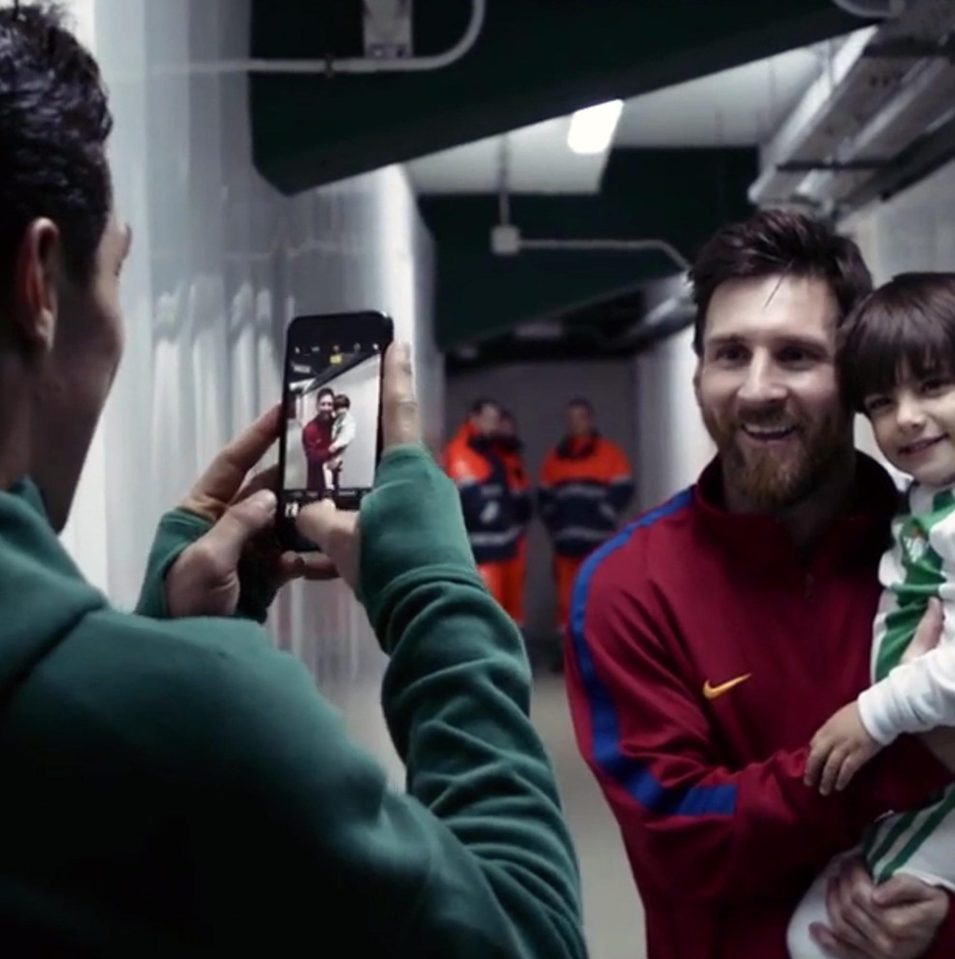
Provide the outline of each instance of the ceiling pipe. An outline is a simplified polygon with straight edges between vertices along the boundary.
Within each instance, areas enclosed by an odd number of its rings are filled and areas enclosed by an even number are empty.
[[[523,236],[519,227],[511,219],[508,184],[510,154],[506,134],[501,142],[499,157],[499,189],[498,202],[499,222],[490,229],[490,242],[492,253],[503,256],[513,256],[525,251],[623,252],[634,253],[653,251],[663,252],[685,275],[691,268],[691,264],[684,255],[669,242],[661,238],[641,238],[635,239],[615,238],[527,238]]]
[[[511,163],[509,136],[505,134],[501,137],[498,156],[498,223],[492,227],[490,235],[492,252],[498,255],[512,256],[524,251],[624,252],[629,253],[656,251],[664,253],[685,275],[691,268],[691,264],[683,254],[667,241],[659,238],[621,239],[602,238],[556,239],[523,237],[519,227],[512,222],[509,188],[509,179]]]
[[[387,59],[383,58],[305,59],[248,59],[226,60],[207,63],[193,63],[159,68],[155,72],[160,74],[215,75],[238,73],[318,75],[323,74],[330,77],[340,73],[365,74],[433,71],[447,67],[461,59],[474,47],[482,30],[486,14],[486,0],[472,0],[472,14],[467,28],[459,41],[443,53],[429,56]]]
[[[638,239],[526,239],[522,237],[518,239],[518,250],[602,252],[643,252],[656,250],[665,254],[683,271],[688,271],[691,265],[681,252],[666,240],[656,238]]]
[[[906,5],[906,0],[833,0],[834,4],[842,10],[854,16],[867,19],[885,19],[897,16],[904,12]]]
[[[626,346],[638,351],[683,329],[693,323],[696,315],[696,308],[692,296],[692,287],[687,276],[683,275],[676,284],[667,284],[676,287],[676,291],[647,310],[641,318],[610,345],[616,346]]]
[[[504,133],[500,139],[499,162],[499,181],[498,200],[499,226],[511,226],[510,215],[509,181],[510,161],[510,146],[508,133]]]

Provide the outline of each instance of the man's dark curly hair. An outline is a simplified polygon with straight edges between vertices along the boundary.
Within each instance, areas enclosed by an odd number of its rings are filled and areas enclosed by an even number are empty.
[[[89,281],[113,200],[105,143],[113,125],[107,96],[96,61],[66,27],[60,7],[49,3],[25,3],[0,9],[0,272],[0,284],[10,282],[17,250],[28,225],[37,218],[48,217],[60,230],[65,269],[73,280],[82,283]]]
[[[780,275],[816,278],[828,282],[838,303],[841,322],[872,289],[872,280],[858,247],[851,239],[840,235],[823,223],[799,212],[777,209],[758,211],[747,220],[723,227],[703,245],[690,272],[694,301],[697,309],[694,333],[694,348],[698,356],[702,354],[707,311],[715,290],[726,281]]]

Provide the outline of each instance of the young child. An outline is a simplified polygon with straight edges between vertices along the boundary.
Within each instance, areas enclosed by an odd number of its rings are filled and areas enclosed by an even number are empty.
[[[807,785],[819,785],[822,794],[843,789],[869,759],[903,733],[922,733],[938,726],[955,725],[955,274],[902,274],[872,294],[846,322],[839,350],[840,373],[849,401],[869,418],[878,447],[893,466],[913,477],[892,527],[892,544],[881,561],[879,574],[883,592],[873,630],[872,685],[825,723],[812,740],[806,775]],[[889,815],[871,826],[860,850],[875,881],[881,884],[897,873],[911,874],[927,883],[955,891],[955,783],[916,812]],[[837,857],[811,887],[793,917],[787,942],[793,959],[824,959],[828,954],[810,937],[809,926],[816,922],[827,924],[826,885],[841,857]],[[932,598],[941,600],[946,622],[939,645],[921,657],[908,660],[903,657]]]
[[[340,481],[344,452],[353,440],[356,432],[355,418],[350,409],[350,398],[344,394],[337,394],[334,399],[334,408],[335,416],[332,426],[332,439],[330,449],[331,457],[328,463],[330,485],[337,492],[340,486]]]

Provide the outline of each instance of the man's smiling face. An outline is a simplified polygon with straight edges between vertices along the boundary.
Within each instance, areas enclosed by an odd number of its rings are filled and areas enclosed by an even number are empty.
[[[819,487],[851,442],[851,417],[840,399],[835,364],[838,306],[828,283],[817,278],[775,275],[726,282],[716,288],[707,310],[702,353],[694,380],[697,398],[706,427],[720,451],[725,483],[737,498],[757,509],[779,509],[794,505]]]

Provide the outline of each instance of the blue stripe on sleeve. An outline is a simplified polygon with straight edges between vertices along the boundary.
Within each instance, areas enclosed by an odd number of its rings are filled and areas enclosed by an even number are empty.
[[[607,688],[598,675],[584,633],[588,593],[593,576],[603,561],[629,542],[635,530],[648,526],[688,505],[692,494],[685,489],[663,505],[636,520],[591,555],[584,563],[574,585],[571,608],[570,633],[590,712],[593,757],[597,765],[609,776],[623,786],[635,800],[650,811],[662,815],[681,815],[732,814],[735,810],[737,790],[734,785],[697,786],[674,788],[664,787],[646,765],[622,754],[618,715]]]

